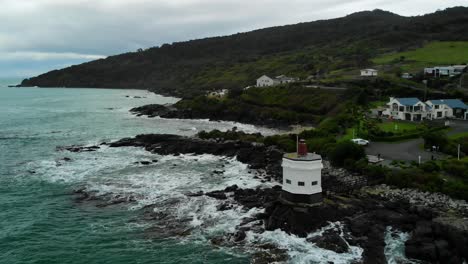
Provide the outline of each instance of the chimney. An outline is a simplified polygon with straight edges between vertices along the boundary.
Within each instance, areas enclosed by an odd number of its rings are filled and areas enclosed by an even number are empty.
[[[307,146],[304,139],[302,139],[299,141],[298,150],[298,157],[302,157],[307,156],[308,153]]]

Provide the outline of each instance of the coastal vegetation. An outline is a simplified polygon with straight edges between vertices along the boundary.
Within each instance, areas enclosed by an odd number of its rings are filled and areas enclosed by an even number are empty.
[[[395,64],[399,65],[403,70],[416,73],[421,71],[422,68],[433,66],[441,65],[464,64],[468,62],[468,41],[447,41],[443,42],[439,41],[435,41],[426,44],[422,47],[402,52],[398,52],[386,54],[377,57],[371,60],[376,64],[381,65]]]
[[[359,69],[372,66],[376,63],[382,66],[383,76],[387,81],[400,71],[400,61],[396,65],[394,59],[415,60],[438,49],[446,48],[447,55],[445,63],[456,63],[467,62],[463,57],[455,57],[449,52],[463,49],[463,41],[468,41],[468,35],[464,34],[468,23],[468,7],[455,7],[423,16],[405,17],[381,10],[360,12],[340,18],[264,29],[222,37],[218,37],[174,43],[114,56],[51,72],[22,81],[22,86],[132,88],[145,88],[159,93],[186,97],[192,97],[212,90],[225,89],[239,89],[253,84],[256,78],[264,74],[276,75],[285,74],[305,79],[312,76],[330,84],[354,80],[358,75]],[[427,45],[431,41],[442,41]],[[409,53],[399,54],[406,51],[414,51]],[[416,86],[415,82],[408,81],[412,85]],[[417,49],[422,47],[427,47],[422,50]]]

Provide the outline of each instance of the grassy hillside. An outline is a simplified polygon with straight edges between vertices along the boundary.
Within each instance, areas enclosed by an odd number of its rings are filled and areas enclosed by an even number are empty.
[[[468,41],[435,41],[427,44],[420,48],[403,52],[400,52],[382,55],[375,58],[372,61],[377,64],[401,64],[402,69],[409,71],[416,72],[420,71],[425,67],[441,65],[462,64],[468,63]]]
[[[23,81],[22,85],[31,86],[138,88],[143,88],[162,93],[187,97],[203,93],[208,90],[225,88],[230,89],[241,88],[254,83],[256,78],[264,74],[288,74],[304,78],[317,73],[332,73],[349,72],[364,67],[372,66],[372,59],[384,52],[402,51],[420,46],[428,41],[468,41],[466,30],[468,26],[468,7],[457,7],[422,16],[412,17],[404,17],[388,12],[380,10],[360,12],[340,18],[264,29],[222,37],[217,37],[163,45],[138,52],[130,52],[51,72]]]

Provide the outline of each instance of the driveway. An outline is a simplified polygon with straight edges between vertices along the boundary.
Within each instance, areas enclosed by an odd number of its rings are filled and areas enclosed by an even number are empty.
[[[450,127],[452,128],[448,133],[448,135],[458,134],[459,133],[468,132],[468,120],[451,120],[450,123]]]
[[[422,146],[424,142],[420,137],[419,139],[410,140],[402,142],[395,143],[377,142],[371,142],[366,148],[366,154],[371,155],[376,155],[380,154],[382,159],[389,160],[418,161],[420,155],[422,162],[426,161],[431,160],[431,156],[437,159],[442,157],[442,154],[438,154],[423,150],[420,146]]]

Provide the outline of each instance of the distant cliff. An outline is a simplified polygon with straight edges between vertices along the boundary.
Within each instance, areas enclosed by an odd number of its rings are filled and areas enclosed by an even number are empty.
[[[161,93],[182,96],[190,96],[208,90],[225,88],[230,89],[244,87],[254,82],[255,78],[263,74],[287,74],[303,77],[323,71],[364,67],[370,65],[370,59],[384,52],[397,51],[420,46],[426,42],[436,40],[468,40],[468,7],[457,7],[422,16],[412,17],[403,17],[386,11],[378,10],[355,13],[342,18],[268,28],[222,37],[217,37],[163,45],[142,51],[122,54],[46,73],[23,81],[22,86],[59,87],[139,88],[144,88]]]

